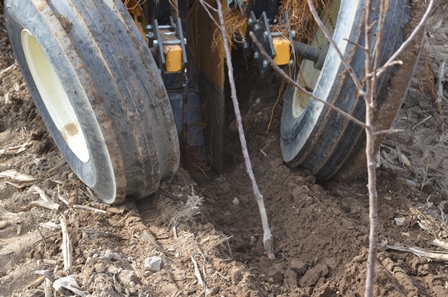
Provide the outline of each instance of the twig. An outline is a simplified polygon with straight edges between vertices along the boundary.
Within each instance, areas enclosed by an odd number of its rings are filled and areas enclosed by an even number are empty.
[[[87,206],[81,205],[73,205],[73,208],[76,209],[86,210],[91,211],[97,213],[101,213],[105,214],[106,212],[107,211],[103,210]]]
[[[275,108],[276,108],[280,100],[282,94],[285,81],[286,80],[282,79],[281,84],[280,86],[278,95],[276,101],[272,107],[271,110],[270,121],[269,119],[268,125],[266,130],[266,134],[268,134],[274,117]]]
[[[443,248],[447,250],[448,250],[448,242],[439,240],[440,239],[434,239],[434,240],[430,242],[430,244]]]
[[[69,204],[66,198],[60,194],[60,189],[58,184],[57,186],[57,195],[58,199],[62,201],[62,202],[68,206],[69,206]]]
[[[411,130],[413,130],[420,126],[424,123],[428,121],[428,120],[432,118],[432,115],[430,115],[428,116],[419,122],[415,124],[415,125],[411,127]]]
[[[143,233],[143,237],[144,239],[158,250],[162,252],[164,252],[164,249],[158,244],[156,239],[148,230],[144,230]]]
[[[436,88],[437,90],[437,100],[436,100],[438,107],[440,115],[439,116],[440,126],[442,133],[443,133],[445,129],[444,125],[443,114],[442,100],[444,95],[443,84],[442,84],[444,80],[445,74],[445,66],[448,58],[444,58],[439,68],[438,76],[438,80]]]
[[[193,263],[194,267],[194,273],[196,277],[198,280],[199,285],[201,285],[206,291],[207,289],[206,284],[201,275],[197,262],[194,257],[194,255],[190,257]]]
[[[67,223],[65,217],[62,215],[60,219],[61,228],[62,232],[62,240],[63,238],[62,250],[64,262],[64,267],[65,271],[69,274],[71,273],[72,263],[72,247],[70,241],[69,235],[67,229]]]
[[[0,76],[1,76],[6,73],[12,70],[14,70],[17,66],[17,64],[13,63],[15,64],[13,64],[6,68],[0,71]]]
[[[390,129],[386,130],[383,130],[375,131],[374,134],[376,136],[384,134],[399,133],[401,133],[405,131],[404,129]]]
[[[371,297],[373,294],[373,290],[375,275],[375,268],[378,240],[378,214],[377,201],[378,195],[376,182],[375,149],[375,137],[373,123],[376,104],[375,89],[376,79],[375,75],[377,66],[376,61],[377,57],[374,57],[374,64],[372,67],[371,38],[370,39],[372,26],[370,16],[372,9],[372,4],[370,0],[367,0],[365,7],[365,18],[364,22],[365,32],[365,46],[367,54],[365,60],[365,70],[366,76],[372,75],[372,79],[366,79],[364,97],[366,104],[366,116],[365,123],[369,127],[365,129],[366,135],[366,154],[368,174],[369,209],[369,244],[367,266],[367,272],[364,297]],[[379,14],[382,14],[383,7],[381,4]],[[375,55],[381,55],[377,51]],[[378,31],[382,30],[381,26]],[[380,43],[379,39],[376,43]]]
[[[233,68],[228,38],[227,36],[221,2],[216,0],[218,13],[220,24],[218,28],[221,32],[226,57],[226,61],[231,92],[231,96],[234,108],[238,131],[243,154],[247,173],[251,182],[253,193],[257,202],[261,218],[263,230],[263,241],[266,254],[270,259],[275,259],[273,245],[273,238],[270,230],[263,197],[260,192],[254,175],[245,137],[239,105],[237,97],[235,82],[233,74]],[[210,16],[212,16],[205,5],[203,0],[200,0],[201,4]]]
[[[47,278],[45,281],[45,287],[44,291],[45,293],[45,297],[52,297],[53,295],[53,289],[52,291],[51,281]]]
[[[444,253],[433,251],[431,251],[416,247],[410,247],[396,246],[386,245],[385,248],[388,249],[404,252],[409,252],[421,257],[423,257],[429,259],[433,261],[441,261],[445,262],[448,261],[448,253]]]

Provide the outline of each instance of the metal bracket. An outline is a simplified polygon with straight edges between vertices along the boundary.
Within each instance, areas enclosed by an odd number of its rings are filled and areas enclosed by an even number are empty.
[[[176,24],[171,16],[170,17],[170,25],[159,25],[157,19],[154,20],[154,24],[146,27],[149,31],[146,36],[150,39],[150,48],[152,46],[156,51],[158,58],[159,69],[160,69],[162,73],[165,72],[166,60],[165,58],[164,45],[180,45],[182,52],[182,68],[180,72],[185,71],[187,63],[186,45],[187,41],[183,34],[183,30],[181,20],[179,17]]]
[[[248,20],[248,27],[246,33],[246,42],[243,47],[246,49],[246,53],[250,54],[250,50],[253,44],[252,38],[250,36],[249,32],[252,31],[255,35],[269,56],[272,58],[274,57],[275,53],[270,27],[267,17],[266,12],[262,12],[260,19],[256,19],[255,13],[251,10],[250,16]],[[268,70],[269,63],[260,53],[259,49],[254,45],[254,58],[257,62],[259,69],[261,78],[265,75],[267,68]]]

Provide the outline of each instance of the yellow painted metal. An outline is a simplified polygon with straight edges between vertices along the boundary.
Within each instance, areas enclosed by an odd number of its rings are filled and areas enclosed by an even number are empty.
[[[131,0],[125,1],[123,0],[129,13],[133,19],[139,30],[144,39],[147,41],[147,38],[145,32],[145,28],[147,24],[148,26],[148,22],[142,9],[141,6],[140,2],[135,0]]]
[[[290,43],[288,39],[283,37],[275,37],[273,38],[273,42],[275,53],[274,62],[278,65],[285,65],[289,63],[290,59],[291,48]]]
[[[165,45],[164,48],[166,64],[165,65],[165,70],[168,72],[177,72],[182,70],[182,50],[181,46],[177,45]]]

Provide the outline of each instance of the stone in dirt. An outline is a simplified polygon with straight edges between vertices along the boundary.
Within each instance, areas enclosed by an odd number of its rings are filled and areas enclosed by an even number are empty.
[[[162,259],[160,257],[156,256],[151,256],[153,257],[149,257],[144,260],[144,264],[145,270],[155,272],[157,272],[161,270]]]

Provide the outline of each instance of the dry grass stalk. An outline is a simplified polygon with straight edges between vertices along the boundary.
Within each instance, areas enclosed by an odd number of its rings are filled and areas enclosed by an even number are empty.
[[[68,233],[67,222],[64,216],[62,215],[60,219],[63,243],[62,244],[62,249],[64,264],[64,270],[69,274],[71,273],[72,263],[72,246],[70,240],[69,234]]]
[[[430,244],[443,248],[447,250],[448,250],[448,242],[440,240],[441,239],[434,239],[434,240],[430,242]]]
[[[106,212],[107,211],[103,210],[87,206],[81,205],[73,205],[73,208],[76,209],[91,211],[95,213],[100,213],[105,214]]]
[[[192,255],[191,258],[192,261],[194,266],[194,273],[198,281],[199,285],[201,285],[204,289],[205,296],[208,294],[209,290],[206,285],[205,281],[203,279],[200,271],[199,268],[198,264],[194,257],[194,255]]]
[[[445,67],[447,62],[447,58],[445,58],[439,67],[438,77],[438,81],[436,87],[437,93],[437,97],[436,102],[438,107],[439,113],[439,118],[440,128],[442,132],[443,134],[445,130],[445,128],[443,116],[443,109],[442,102],[444,98],[446,102],[446,100],[444,97],[444,93],[443,84],[445,76]]]
[[[53,210],[58,210],[59,206],[59,204],[55,203],[51,198],[47,196],[43,190],[38,187],[39,186],[33,185],[35,186],[31,187],[29,191],[31,191],[36,194],[39,194],[40,198],[40,200],[31,202],[32,205],[35,205],[47,208]]]
[[[412,253],[420,257],[424,257],[425,258],[429,260],[427,261],[436,261],[447,262],[448,260],[448,253],[443,253],[435,251],[426,250],[421,248],[415,247],[408,247],[398,246],[386,245],[384,248],[403,252],[407,252]]]

